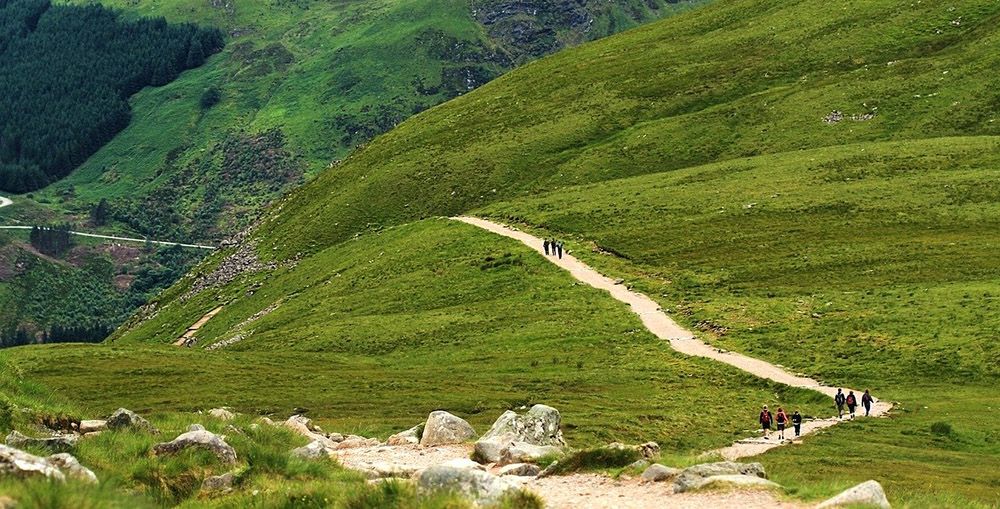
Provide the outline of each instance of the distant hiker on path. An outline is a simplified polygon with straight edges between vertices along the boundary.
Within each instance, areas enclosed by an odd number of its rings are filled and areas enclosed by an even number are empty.
[[[550,242],[549,239],[545,239],[543,243],[543,244],[545,255],[549,255]]]
[[[563,242],[561,241],[557,241],[556,244],[556,249],[558,254],[558,258],[562,260],[563,250]]]
[[[869,416],[871,407],[874,401],[873,397],[870,394],[868,389],[866,389],[861,399],[862,405],[865,409],[865,417]]]
[[[793,425],[796,437],[800,436],[802,417],[798,410],[796,410],[791,417],[791,421]]]
[[[771,424],[773,420],[773,415],[768,409],[767,405],[764,405],[761,412],[759,416],[759,420],[764,434],[764,438],[768,440],[771,428]]]
[[[779,435],[779,440],[784,440],[784,431],[789,420],[789,419],[782,407],[779,407],[777,411],[776,418],[777,428]]]
[[[834,398],[838,411],[840,420],[841,418],[842,420],[844,411],[844,407],[846,400],[845,396],[842,392],[842,389],[838,389],[837,393]]]
[[[855,410],[858,404],[858,402],[853,392],[854,391],[850,391],[846,399],[846,403],[848,407],[850,414],[850,418],[853,420],[855,416]]]

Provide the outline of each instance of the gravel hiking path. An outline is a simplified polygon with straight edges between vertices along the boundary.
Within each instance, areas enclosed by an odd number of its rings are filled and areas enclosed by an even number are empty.
[[[104,235],[73,231],[68,231],[72,235],[100,239],[139,243],[147,243],[166,246],[179,246],[189,248],[212,250],[218,249],[215,246],[174,242],[166,241],[150,240],[142,238],[125,237]],[[35,226],[26,226],[18,225],[16,226],[0,226],[0,229],[15,230],[31,230]]]
[[[591,472],[535,479],[524,478],[523,486],[543,498],[548,509],[643,509],[655,507],[664,507],[690,509],[699,508],[736,507],[743,509],[796,509],[806,506],[779,498],[776,494],[766,490],[740,490],[711,491],[673,494],[673,483],[642,483],[637,479],[624,476],[618,479]],[[367,471],[380,465],[398,465],[410,470],[418,470],[456,459],[469,459],[474,448],[469,444],[425,448],[418,445],[400,446],[378,446],[334,451],[334,455],[343,466]],[[493,466],[489,470],[495,475],[500,468]]]
[[[2,196],[0,196],[0,208],[2,208],[13,204],[12,200]]]
[[[549,261],[570,272],[574,278],[593,287],[607,291],[617,300],[629,305],[649,331],[659,338],[667,341],[674,350],[687,355],[707,358],[730,365],[753,375],[790,386],[818,391],[832,399],[838,388],[824,385],[813,379],[791,373],[780,367],[762,360],[731,352],[722,351],[696,338],[692,332],[683,328],[665,314],[657,303],[645,295],[634,291],[603,275],[571,255],[564,253],[562,258],[551,255],[544,255],[543,240],[519,230],[480,218],[461,216],[454,219],[521,242],[544,256]],[[729,460],[760,454],[774,447],[795,442],[791,440],[779,441],[773,433],[771,438],[756,437],[740,440],[728,447],[714,451]],[[837,417],[826,419],[819,419],[802,422],[802,436],[841,422]],[[871,415],[877,417],[886,414],[892,407],[891,403],[879,401],[872,406]],[[860,401],[862,390],[844,388],[844,393],[853,390]],[[793,434],[786,431],[786,439]]]

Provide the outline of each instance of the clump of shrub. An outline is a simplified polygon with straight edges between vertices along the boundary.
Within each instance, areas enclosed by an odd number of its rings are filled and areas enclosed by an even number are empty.
[[[930,428],[931,432],[937,435],[944,436],[950,436],[953,431],[951,424],[943,421],[939,421],[932,424]]]
[[[200,99],[200,106],[202,110],[208,110],[220,102],[221,98],[221,92],[219,88],[215,87],[210,87],[203,92]]]

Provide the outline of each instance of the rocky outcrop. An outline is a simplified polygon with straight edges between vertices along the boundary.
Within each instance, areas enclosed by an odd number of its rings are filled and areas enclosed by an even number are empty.
[[[498,472],[499,477],[500,476],[537,477],[541,470],[539,466],[527,463],[515,463],[504,466]]]
[[[226,408],[215,408],[208,411],[208,414],[213,417],[225,421],[229,421],[233,420],[236,416],[233,412]]]
[[[503,478],[494,476],[489,473],[477,469],[438,465],[423,470],[419,475],[417,481],[421,490],[428,491],[449,491],[462,493],[479,503],[486,504],[497,503],[506,493],[519,488],[519,484],[510,480],[517,478],[507,477]]]
[[[536,463],[543,458],[563,456],[563,448],[554,446],[542,446],[534,445],[522,442],[516,442],[504,448],[497,464],[502,465],[507,465],[517,463]]]
[[[215,454],[223,463],[232,464],[237,462],[236,451],[221,437],[203,429],[196,429],[182,434],[172,441],[158,444],[153,447],[154,455],[165,455],[174,454],[189,448],[199,448],[207,450]]]
[[[673,468],[658,464],[652,464],[645,469],[641,475],[641,479],[646,482],[661,482],[670,480],[677,476],[682,471],[679,469]]]
[[[393,446],[412,445],[419,444],[421,436],[422,429],[424,425],[420,424],[409,429],[393,435],[388,438],[385,445]]]
[[[106,424],[107,429],[114,430],[121,430],[125,429],[155,433],[160,432],[145,419],[133,412],[124,408],[119,408],[107,419]]]
[[[763,466],[759,463],[717,462],[695,465],[682,470],[677,476],[674,482],[674,492],[679,493],[699,488],[705,485],[708,478],[722,476],[748,476],[766,479],[766,473]]]
[[[503,456],[505,450],[515,443],[527,444],[534,446],[548,446],[560,448],[566,445],[561,432],[561,414],[554,408],[540,404],[534,406],[524,414],[520,415],[512,411],[507,411],[498,418],[487,433],[482,436],[475,444],[475,455],[478,460],[489,463],[499,462]]]
[[[38,447],[47,449],[51,451],[68,451],[73,449],[76,445],[79,439],[77,435],[57,435],[41,438],[28,437],[15,430],[10,433],[5,439],[5,443],[10,446],[15,448]]]
[[[5,445],[0,445],[0,477],[11,476],[24,479],[39,476],[59,481],[65,481],[65,476],[62,471],[45,459]]]
[[[476,437],[476,432],[467,421],[444,411],[435,411],[430,413],[426,422],[420,442],[420,445],[427,447],[432,446],[464,443]]]
[[[780,489],[781,486],[769,480],[760,477],[749,475],[740,475],[721,475],[706,477],[690,487],[686,491],[701,489],[728,488],[752,488],[775,489]]]
[[[34,477],[44,477],[56,481],[65,481],[67,477],[91,483],[97,483],[98,479],[92,471],[81,465],[77,459],[71,455],[64,453],[52,455],[47,458],[39,457],[12,447],[0,444],[0,478],[10,476],[22,479]]]
[[[836,507],[855,506],[876,507],[882,509],[891,509],[890,504],[880,483],[874,480],[870,480],[851,488],[820,504],[816,509],[831,509]]]

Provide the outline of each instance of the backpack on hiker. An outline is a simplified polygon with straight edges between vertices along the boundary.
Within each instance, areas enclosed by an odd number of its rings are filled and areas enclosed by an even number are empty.
[[[851,394],[847,396],[846,402],[848,406],[856,406],[857,404],[855,396]]]

